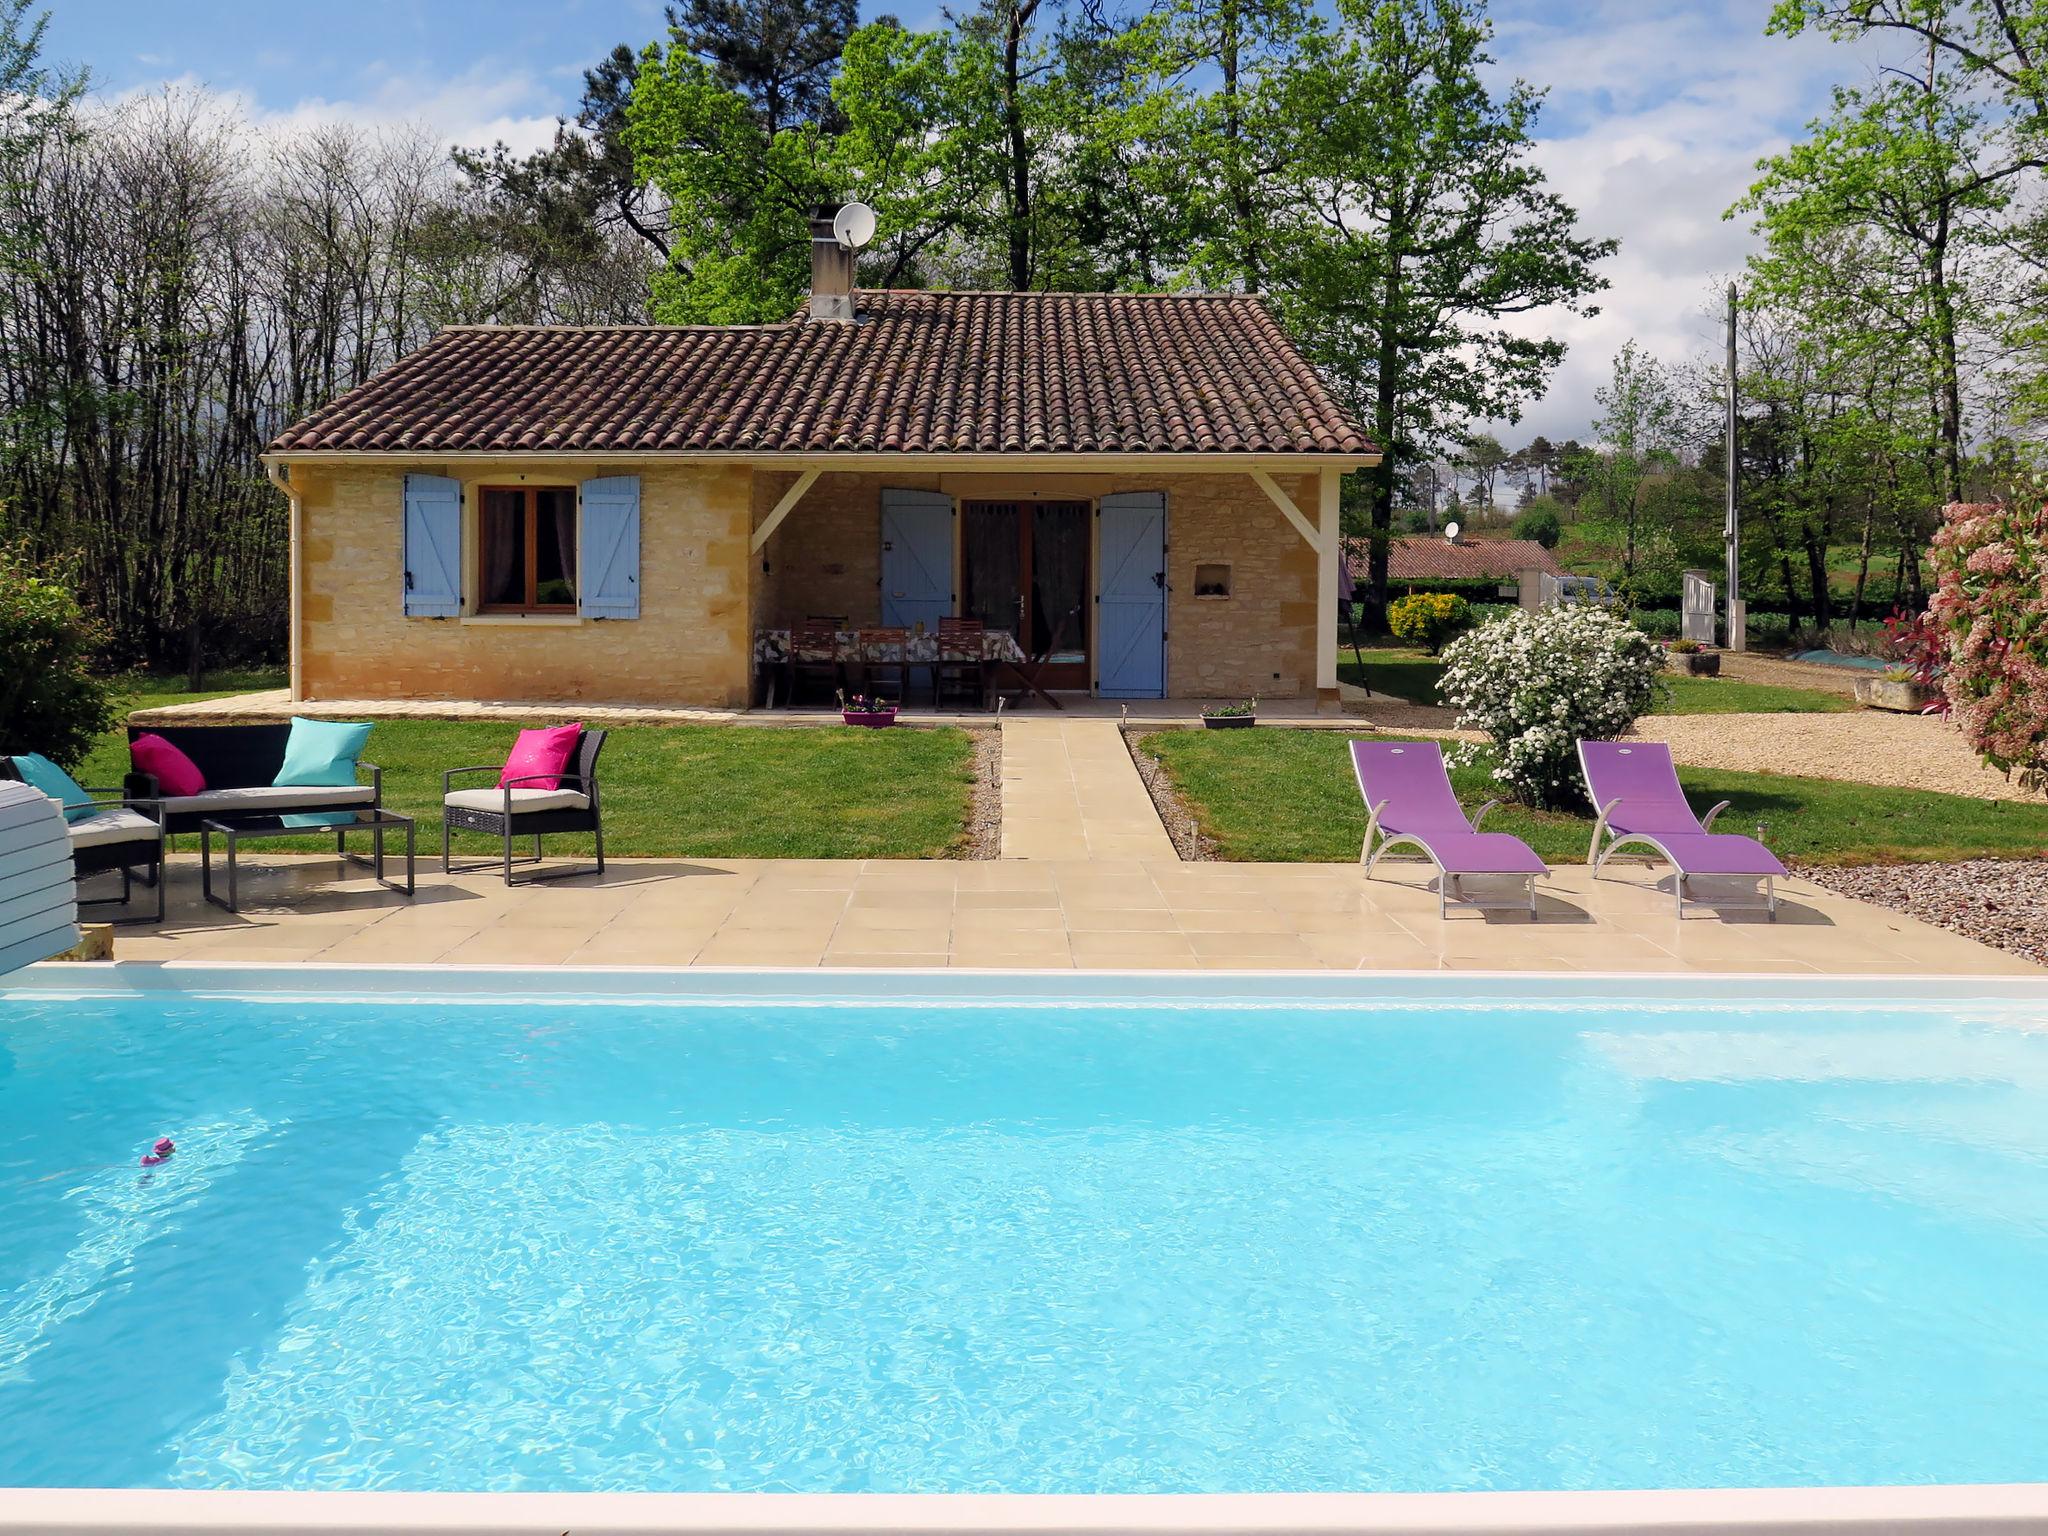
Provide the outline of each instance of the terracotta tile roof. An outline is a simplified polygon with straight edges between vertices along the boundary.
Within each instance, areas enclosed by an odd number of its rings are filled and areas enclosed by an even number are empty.
[[[1532,540],[1512,539],[1495,540],[1463,539],[1455,544],[1439,535],[1396,536],[1389,544],[1389,581],[1394,582],[1424,582],[1432,580],[1469,579],[1513,580],[1522,570],[1537,569],[1554,575],[1563,573],[1553,553]],[[1367,549],[1363,541],[1353,540],[1348,542],[1347,557],[1354,575],[1362,579],[1366,569]]]
[[[455,327],[279,435],[270,451],[363,451],[1145,452],[1372,453],[1371,445],[1256,296],[886,292],[859,294],[857,324],[794,321],[767,326]]]

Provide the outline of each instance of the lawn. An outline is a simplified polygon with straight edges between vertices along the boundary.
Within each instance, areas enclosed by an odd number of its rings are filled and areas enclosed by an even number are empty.
[[[1680,774],[1697,813],[1726,798],[1733,803],[1716,828],[1751,833],[1762,823],[1766,841],[1789,862],[1859,864],[1990,857],[2035,858],[2048,843],[2048,807],[1818,779],[1681,767]],[[1150,734],[1140,744],[1160,761],[1225,859],[1247,861],[1333,861],[1357,859],[1367,820],[1351,771],[1345,732],[1264,728],[1248,732],[1169,731]],[[1487,819],[1485,830],[1516,833],[1552,864],[1585,861],[1592,818],[1503,806]],[[1454,785],[1469,810],[1498,793],[1483,763],[1453,770]]]
[[[1727,678],[1666,674],[1669,696],[1652,713],[1676,715],[1751,712],[1837,712],[1856,708],[1852,700],[1829,691],[1762,684]],[[1339,680],[1356,686],[1362,682],[1373,691],[1414,703],[1439,704],[1436,688],[1443,669],[1440,661],[1421,651],[1388,647],[1364,649],[1363,678],[1357,659],[1347,651],[1339,651]]]
[[[613,728],[600,763],[608,855],[755,858],[942,858],[962,845],[973,786],[973,743],[963,730],[681,725]],[[375,724],[365,755],[383,767],[385,804],[417,819],[420,851],[439,850],[441,773],[448,768],[503,761],[518,727],[511,722],[388,720]],[[98,745],[79,776],[88,783],[118,783],[127,765],[125,730],[115,730]],[[195,697],[173,688],[129,690],[133,703],[158,705]],[[588,852],[590,839],[564,836],[548,841],[550,855]],[[497,846],[483,837],[457,838],[457,855],[484,856]],[[332,848],[326,840],[308,839],[308,848]]]

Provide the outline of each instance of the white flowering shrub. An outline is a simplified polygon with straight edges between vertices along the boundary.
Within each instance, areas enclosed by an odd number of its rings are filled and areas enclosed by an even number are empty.
[[[1646,635],[1602,607],[1578,604],[1504,614],[1452,642],[1444,651],[1439,697],[1459,710],[1458,725],[1486,733],[1499,759],[1493,775],[1513,798],[1538,807],[1582,806],[1585,799],[1576,750],[1579,739],[1612,739],[1626,732],[1656,701],[1662,689],[1663,653]]]

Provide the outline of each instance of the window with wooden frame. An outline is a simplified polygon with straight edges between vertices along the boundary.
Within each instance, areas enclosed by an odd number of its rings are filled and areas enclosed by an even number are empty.
[[[479,492],[480,611],[508,613],[574,613],[577,609],[577,490],[573,487],[484,487]]]

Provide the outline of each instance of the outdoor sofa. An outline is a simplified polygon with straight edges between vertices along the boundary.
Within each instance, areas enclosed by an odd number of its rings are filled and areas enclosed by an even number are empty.
[[[144,736],[160,736],[187,756],[205,779],[205,790],[191,796],[163,796],[156,777],[133,769],[123,781],[127,797],[159,803],[166,834],[197,831],[204,820],[224,814],[287,815],[381,809],[382,771],[376,764],[358,760],[357,771],[368,775],[368,781],[341,785],[278,785],[274,782],[283,768],[293,727],[288,722],[197,726],[129,726],[130,743]]]

